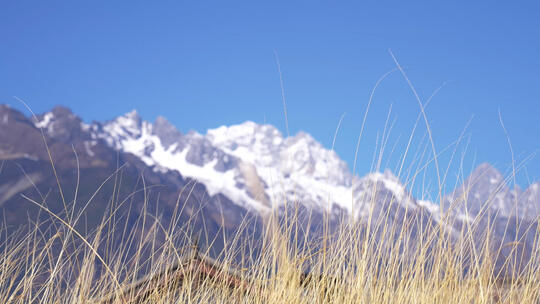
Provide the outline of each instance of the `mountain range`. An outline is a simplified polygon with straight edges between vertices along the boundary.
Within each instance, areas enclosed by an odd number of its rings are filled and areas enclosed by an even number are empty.
[[[264,218],[276,210],[286,210],[290,205],[299,206],[312,216],[330,215],[335,222],[346,216],[360,222],[368,220],[369,214],[386,215],[391,225],[399,225],[407,218],[421,218],[423,222],[438,223],[445,217],[452,217],[448,232],[458,235],[460,230],[470,224],[493,225],[496,243],[501,244],[521,239],[529,250],[533,246],[536,229],[532,228],[540,214],[540,182],[533,183],[526,190],[510,189],[501,173],[487,163],[479,165],[463,183],[437,203],[414,198],[404,184],[389,170],[374,172],[362,177],[353,175],[344,161],[333,151],[326,148],[304,131],[286,138],[272,125],[250,122],[208,130],[205,135],[192,131],[184,134],[162,116],[152,122],[144,121],[135,110],[106,122],[85,123],[67,108],[58,106],[50,111],[31,118],[6,105],[0,105],[0,211],[7,227],[19,227],[34,217],[44,215],[27,197],[46,204],[53,211],[69,215],[68,205],[78,206],[91,201],[85,208],[87,214],[84,225],[97,226],[109,204],[128,201],[136,212],[125,216],[125,221],[135,223],[135,216],[145,208],[153,209],[166,222],[180,203],[185,211],[185,220],[193,216],[210,231],[209,235],[218,235],[222,229],[234,233],[246,217],[253,218],[253,231],[259,231]]]

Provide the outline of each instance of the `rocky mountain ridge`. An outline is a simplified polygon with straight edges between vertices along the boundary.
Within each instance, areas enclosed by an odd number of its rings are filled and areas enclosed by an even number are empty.
[[[112,120],[104,123],[94,123],[85,128],[90,130],[92,138],[104,139],[114,149],[136,155],[148,165],[154,166],[159,170],[175,170],[204,184],[211,193],[223,193],[237,203],[245,207],[264,212],[288,202],[298,201],[307,206],[321,210],[337,208],[349,211],[361,209],[365,202],[359,198],[366,195],[361,190],[370,188],[360,185],[381,182],[381,189],[387,189],[401,203],[407,191],[391,172],[374,173],[362,178],[353,177],[344,161],[339,158],[335,152],[326,149],[307,133],[301,132],[294,136],[286,138],[272,125],[259,125],[249,121],[242,124],[208,130],[207,134],[192,132],[182,134],[163,118],[158,118],[155,123],[143,121],[135,111]],[[409,206],[413,205],[410,198],[407,202]]]
[[[368,192],[379,184],[377,192],[384,190],[398,204],[406,208],[426,208],[432,213],[446,211],[450,205],[461,205],[453,211],[463,217],[477,214],[489,203],[489,208],[503,217],[515,216],[519,218],[533,219],[540,214],[540,182],[533,184],[524,191],[517,189],[509,189],[501,173],[489,164],[481,164],[464,183],[463,189],[467,188],[467,204],[456,203],[463,191],[457,190],[444,197],[441,209],[437,204],[427,201],[418,201],[412,197],[400,180],[388,170],[382,173],[375,172],[362,177],[353,176],[344,161],[333,151],[326,149],[309,134],[302,132],[290,137],[285,137],[272,125],[260,125],[250,121],[237,125],[220,127],[208,130],[205,135],[193,131],[183,134],[163,117],[158,117],[154,123],[143,120],[137,112],[133,111],[109,121],[86,124],[67,109],[59,107],[52,111],[38,116],[35,126],[44,129],[49,136],[63,140],[72,140],[69,136],[82,140],[88,153],[92,154],[92,147],[99,138],[114,150],[132,154],[157,171],[176,171],[205,185],[210,194],[221,193],[242,207],[264,213],[287,202],[300,202],[304,205],[321,210],[341,209],[347,212],[355,211],[356,218],[365,215],[370,196]]]
[[[10,219],[22,217],[24,212],[18,206],[21,193],[49,191],[55,187],[50,171],[49,157],[43,145],[44,140],[48,142],[54,161],[59,162],[59,171],[67,176],[73,176],[76,166],[88,171],[89,177],[104,180],[119,160],[132,167],[132,176],[147,175],[147,181],[167,185],[166,195],[161,196],[172,209],[178,201],[172,194],[194,181],[197,185],[196,200],[191,200],[192,210],[203,202],[206,207],[200,217],[212,219],[215,232],[224,224],[230,227],[238,225],[242,217],[249,214],[262,219],[274,210],[282,210],[292,205],[299,206],[308,213],[320,216],[326,212],[337,218],[349,216],[364,222],[372,213],[375,217],[386,216],[389,225],[399,227],[408,219],[416,218],[413,229],[425,227],[424,221],[435,223],[446,217],[445,229],[459,236],[460,230],[473,223],[495,227],[495,245],[523,239],[530,248],[534,242],[534,229],[524,229],[534,225],[540,214],[540,183],[535,183],[524,190],[509,188],[502,174],[489,164],[481,164],[460,187],[444,197],[440,204],[414,198],[397,177],[389,171],[371,173],[363,177],[353,176],[346,165],[334,151],[326,149],[311,136],[302,132],[290,137],[284,137],[275,127],[251,122],[208,130],[205,135],[194,132],[182,133],[163,117],[158,117],[154,123],[143,120],[135,110],[106,122],[85,123],[67,108],[57,107],[34,118],[30,118],[6,106],[0,106],[0,156],[4,169],[0,174],[0,205]],[[509,222],[521,224],[509,226]]]

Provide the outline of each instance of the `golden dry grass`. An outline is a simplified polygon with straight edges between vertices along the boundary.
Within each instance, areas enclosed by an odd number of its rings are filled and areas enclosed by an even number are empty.
[[[306,236],[297,234],[293,217],[285,222],[268,219],[259,254],[247,257],[249,249],[246,245],[255,240],[234,240],[238,246],[230,246],[218,258],[212,271],[190,266],[191,245],[179,233],[167,234],[165,243],[156,241],[156,233],[167,233],[152,214],[143,214],[141,220],[153,224],[138,240],[127,234],[116,248],[104,246],[109,239],[102,232],[111,218],[105,217],[99,230],[87,235],[77,232],[68,220],[52,214],[59,224],[46,227],[44,223],[35,223],[24,231],[9,235],[4,234],[0,259],[0,302],[7,303],[307,303],[540,303],[540,261],[537,247],[520,274],[510,275],[499,273],[493,259],[494,253],[487,241],[480,244],[472,242],[469,236],[475,228],[469,226],[462,231],[459,239],[453,240],[441,225],[434,223],[432,227],[426,227],[419,236],[412,235],[407,225],[391,228],[383,218],[377,226],[387,232],[399,228],[398,237],[384,241],[365,224],[343,220],[344,224],[330,236],[314,239],[296,247],[290,240]],[[238,258],[243,253],[246,257],[246,263],[240,266]],[[136,246],[135,252],[126,256],[130,246]],[[151,257],[142,253],[149,248],[153,249]],[[506,244],[517,248],[518,244]]]

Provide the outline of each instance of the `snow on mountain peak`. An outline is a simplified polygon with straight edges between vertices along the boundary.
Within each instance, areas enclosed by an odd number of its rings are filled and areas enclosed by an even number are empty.
[[[52,110],[43,114],[39,115],[35,117],[36,121],[35,120],[34,125],[38,128],[48,129],[51,125],[54,122],[78,119],[71,111],[70,109],[60,106],[55,106]]]
[[[255,166],[261,179],[267,186],[267,193],[268,197],[274,198],[274,205],[278,205],[286,201],[300,201],[304,204],[326,208],[336,205],[343,209],[350,209],[352,177],[345,162],[340,159],[335,152],[326,149],[310,135],[304,132],[300,132],[294,136],[284,138],[281,132],[271,125],[260,125],[249,121],[242,124],[230,126],[223,126],[216,129],[209,130],[206,136],[214,145],[227,153]]]
[[[469,182],[480,182],[489,181],[489,184],[496,186],[499,184],[504,183],[504,176],[495,168],[491,164],[487,163],[482,163],[472,172],[469,178]]]
[[[53,119],[54,118],[54,114],[51,112],[47,112],[41,116],[41,118],[38,117],[36,123],[35,121],[35,126],[38,128],[47,129],[50,123]]]
[[[297,135],[287,138],[284,143],[285,148],[282,152],[282,158],[285,162],[284,168],[288,174],[300,174],[310,176],[318,180],[323,180],[330,184],[349,187],[351,184],[352,177],[346,164],[334,151],[326,149],[310,135],[300,131]]]
[[[142,120],[136,110],[132,110],[124,115],[118,117],[110,123],[105,124],[106,129],[107,127],[114,128],[111,130],[119,135],[124,136],[139,136],[141,133]]]
[[[398,200],[402,200],[406,195],[406,191],[405,187],[401,184],[400,180],[387,168],[384,173],[376,172],[368,174],[365,178],[372,181],[376,183],[381,181],[387,189],[391,190]]]
[[[245,161],[252,163],[260,168],[277,168],[280,174],[287,177],[293,174],[298,174],[324,180],[337,185],[350,185],[351,178],[346,165],[335,152],[327,150],[309,134],[301,132],[294,136],[286,138],[274,127],[270,125],[260,125],[250,121],[241,124],[230,126],[223,126],[216,129],[208,130],[207,137],[213,144],[227,152]]]
[[[351,210],[353,198],[353,177],[346,164],[334,151],[326,149],[308,133],[300,132],[293,136],[284,138],[281,132],[272,125],[263,125],[250,121],[230,126],[223,126],[210,130],[204,135],[191,131],[184,135],[163,117],[158,117],[153,124],[142,120],[137,112],[133,111],[103,124],[98,123],[91,128],[95,137],[101,138],[117,149],[136,155],[148,165],[156,166],[157,170],[175,170],[206,185],[211,194],[222,193],[241,205],[265,211],[270,206],[279,206],[286,201],[298,201],[305,205],[328,210],[336,206],[345,210]],[[409,196],[397,178],[389,172],[375,173],[364,178],[365,182],[380,185],[397,199],[403,199],[411,203]]]
[[[136,121],[141,121],[142,119],[139,114],[137,110],[135,109],[134,109],[129,112],[128,112],[122,116],[119,117],[123,117]]]
[[[355,216],[362,217],[367,216],[373,207],[378,213],[390,206],[410,211],[415,210],[419,207],[424,207],[429,211],[436,210],[432,207],[426,208],[429,204],[425,200],[421,206],[417,200],[415,200],[396,176],[388,169],[384,173],[376,172],[372,172],[361,178],[355,177],[353,181],[354,209]]]
[[[529,198],[534,197],[534,184],[524,192],[518,187],[510,188],[507,184],[504,176],[495,168],[491,164],[483,163],[477,167],[459,188],[455,189],[453,193],[445,197],[441,204],[444,210],[451,210],[456,213],[476,215],[495,214],[499,217],[506,218],[514,216],[521,218],[537,217],[539,209],[536,205],[536,200],[529,200]]]
[[[215,147],[202,135],[193,131],[183,135],[171,124],[163,118],[158,117],[154,124],[142,120],[137,112],[133,111],[104,124],[96,123],[91,127],[93,138],[100,138],[115,149],[130,153],[135,155],[148,165],[159,171],[164,170],[171,170],[178,171],[182,176],[192,178],[205,185],[210,195],[214,195],[219,193],[223,194],[240,205],[261,211],[269,208],[252,196],[256,195],[246,185],[246,179],[238,168],[236,157],[227,154]]]
[[[462,186],[443,198],[440,207],[431,202],[415,200],[396,176],[389,171],[370,173],[363,177],[352,176],[347,166],[334,151],[327,149],[306,132],[299,132],[293,136],[285,137],[275,126],[247,121],[241,124],[210,129],[205,135],[193,131],[183,134],[163,117],[157,117],[154,123],[143,120],[135,110],[104,123],[85,124],[67,108],[57,107],[49,112],[37,116],[34,125],[56,139],[69,142],[75,140],[82,141],[89,155],[93,154],[91,147],[101,140],[117,150],[133,154],[157,171],[174,170],[205,185],[211,195],[221,193],[243,207],[266,212],[269,208],[280,207],[285,202],[300,202],[305,206],[334,212],[335,207],[342,210],[354,211],[354,216],[362,217],[370,205],[379,208],[390,208],[390,203],[404,210],[427,210],[437,219],[441,213],[450,211],[459,218],[491,213],[507,218],[514,216],[521,218],[533,219],[540,215],[540,183],[534,184],[523,191],[516,187],[511,190],[506,183],[504,176],[490,164],[484,163],[476,168]],[[4,124],[9,118],[5,113],[0,119]],[[487,208],[491,209],[487,213],[480,213]]]
[[[276,158],[279,147],[283,141],[282,134],[274,127],[270,125],[260,125],[250,121],[241,124],[229,126],[222,126],[215,129],[208,130],[206,137],[212,144],[237,157],[245,161],[258,165],[267,166],[274,165],[277,160]]]
[[[45,133],[62,141],[67,141],[75,139],[79,136],[84,125],[79,117],[72,113],[71,109],[61,106],[55,106],[51,111],[37,116],[35,117],[34,126],[43,129]]]
[[[525,215],[525,217],[529,218],[534,219],[540,215],[540,182],[534,183],[525,190],[521,196],[521,205],[522,207],[521,214]]]

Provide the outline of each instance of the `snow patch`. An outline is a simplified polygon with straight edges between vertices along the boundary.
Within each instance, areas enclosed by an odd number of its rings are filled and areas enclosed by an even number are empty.
[[[406,192],[405,188],[399,181],[397,177],[392,174],[389,170],[385,170],[384,174],[378,172],[372,173],[366,176],[366,178],[375,182],[375,183],[380,182],[384,183],[384,187],[391,191],[398,201],[406,201]]]
[[[430,201],[424,200],[417,200],[417,204],[422,207],[426,208],[431,214],[436,214],[440,213],[440,206],[437,204]]]
[[[96,155],[95,154],[91,149],[91,142],[87,141],[85,141],[84,144],[85,149],[88,155],[92,157]]]
[[[48,112],[43,116],[42,120],[35,123],[36,128],[47,128],[49,124],[53,119],[54,118],[54,114],[52,112]]]

